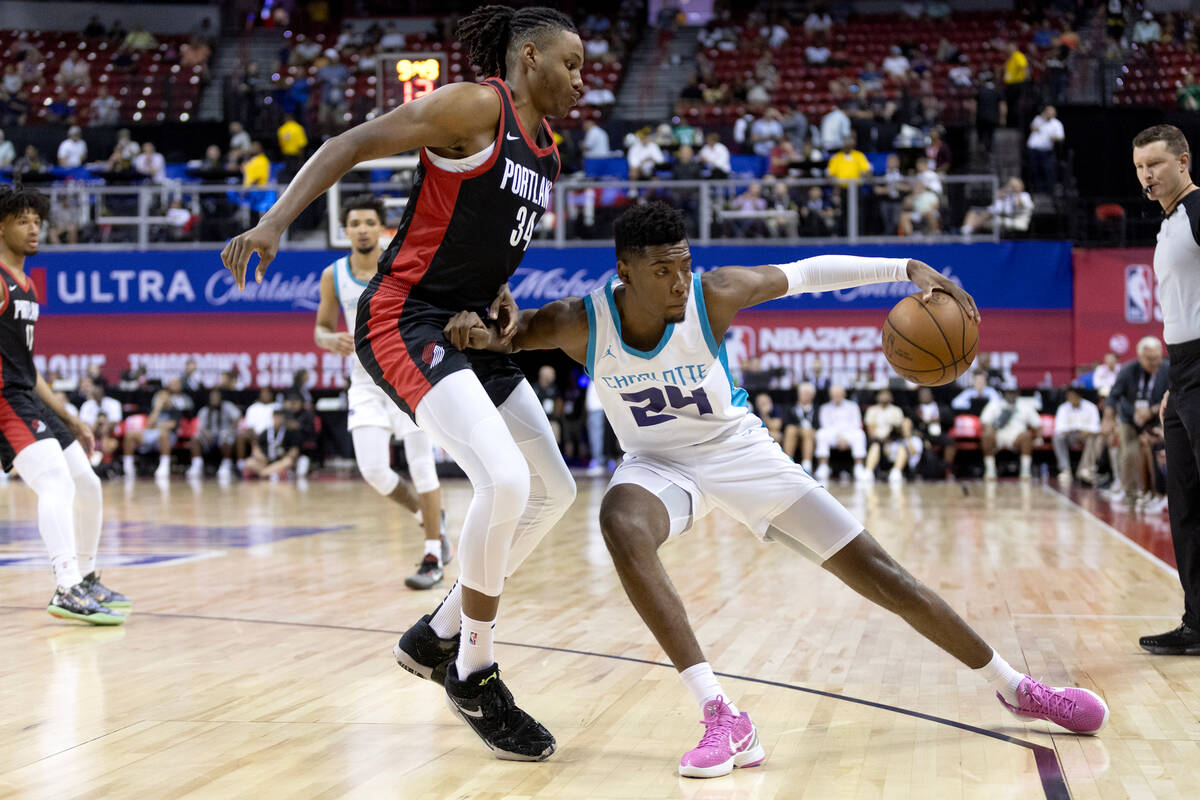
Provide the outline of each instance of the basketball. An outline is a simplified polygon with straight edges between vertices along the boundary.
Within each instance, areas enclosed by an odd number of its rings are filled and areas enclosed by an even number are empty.
[[[897,373],[918,385],[937,386],[951,382],[967,370],[975,358],[978,346],[978,326],[955,299],[947,292],[936,289],[928,302],[922,300],[922,291],[904,298],[891,309],[883,326],[882,343],[885,356]]]

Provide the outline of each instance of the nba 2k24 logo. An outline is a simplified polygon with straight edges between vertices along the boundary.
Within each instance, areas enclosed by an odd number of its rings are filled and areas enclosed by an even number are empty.
[[[1148,264],[1129,264],[1125,271],[1125,318],[1128,323],[1143,324],[1156,320],[1161,320],[1161,312],[1156,300],[1156,288],[1153,270]]]

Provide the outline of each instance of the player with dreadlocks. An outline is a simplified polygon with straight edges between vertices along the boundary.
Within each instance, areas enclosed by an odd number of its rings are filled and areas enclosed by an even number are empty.
[[[221,259],[242,287],[252,254],[260,256],[255,278],[261,281],[278,248],[279,236],[307,205],[360,162],[420,148],[420,163],[403,218],[357,308],[355,351],[374,382],[464,469],[474,489],[459,542],[460,578],[437,609],[410,628],[395,646],[400,666],[443,684],[452,706],[500,759],[543,760],[554,751],[554,736],[517,706],[499,677],[493,654],[493,630],[504,583],[571,503],[576,490],[536,395],[508,355],[460,350],[447,341],[442,328],[461,310],[485,312],[508,338],[515,332],[516,305],[506,287],[548,205],[561,162],[546,117],[563,117],[581,96],[584,50],[574,24],[560,12],[542,7],[483,6],[459,22],[458,37],[486,80],[448,85],[328,140],[312,157],[257,226],[228,242]]]

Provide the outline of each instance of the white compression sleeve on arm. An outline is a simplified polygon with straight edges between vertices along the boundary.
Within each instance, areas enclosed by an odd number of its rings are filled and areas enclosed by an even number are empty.
[[[907,267],[910,259],[878,258],[838,255],[822,255],[776,266],[788,277],[788,296],[804,292],[815,292],[846,288],[881,282],[908,281]]]

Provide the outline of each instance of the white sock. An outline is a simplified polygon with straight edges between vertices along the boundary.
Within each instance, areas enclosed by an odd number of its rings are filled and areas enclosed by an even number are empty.
[[[223,471],[227,471],[231,470],[232,466],[231,458],[224,458],[220,463],[219,469]]]
[[[82,581],[82,576],[76,556],[72,555],[53,557],[52,562],[57,584],[60,588],[68,589]]]
[[[461,616],[461,637],[456,664],[459,679],[464,680],[473,673],[491,666],[495,662],[493,648],[493,634],[495,622],[491,620],[481,621],[472,619],[463,612]]]
[[[122,461],[124,474],[128,476],[133,476],[135,472],[135,464],[133,455],[124,455]]]
[[[424,553],[426,556],[431,555],[435,556],[438,560],[439,567],[442,566],[441,559],[441,543],[439,539],[431,540],[427,539],[424,540],[425,544]]]
[[[160,455],[159,468],[162,469],[169,469],[170,465],[170,455]]]
[[[460,583],[456,581],[432,616],[429,623],[436,635],[443,639],[450,639],[460,631],[461,623],[462,591]]]
[[[191,467],[202,467],[203,463],[203,458],[195,456],[191,460]]]
[[[995,456],[984,456],[985,471],[995,474],[996,468]]]
[[[719,695],[729,707],[732,713],[736,715],[740,713],[729,697],[723,690],[711,667],[708,662],[702,662],[679,672],[680,677],[698,705],[703,709],[706,703]]]
[[[1020,473],[1023,475],[1031,474],[1032,456],[1030,455],[1020,455]]]
[[[998,692],[1002,695],[1007,702],[1012,705],[1017,705],[1017,690],[1024,676],[1018,672],[993,650],[993,655],[988,664],[973,671],[981,677]]]

